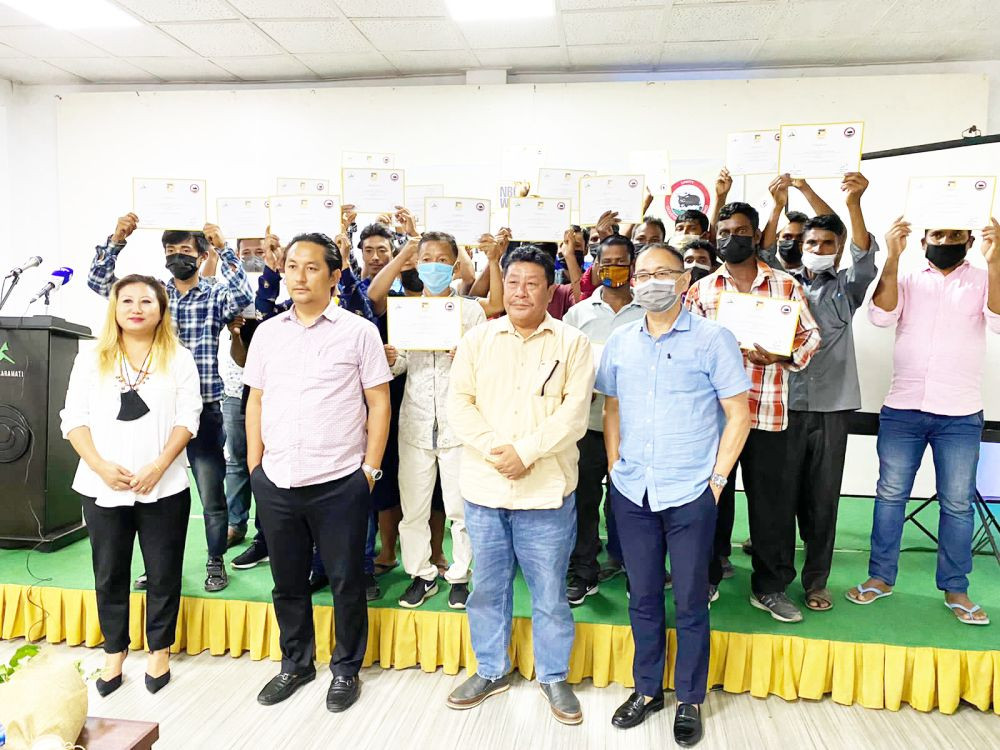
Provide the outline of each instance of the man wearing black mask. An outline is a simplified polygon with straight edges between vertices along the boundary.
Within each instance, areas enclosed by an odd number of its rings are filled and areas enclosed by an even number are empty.
[[[168,230],[162,236],[166,266],[172,277],[166,284],[170,308],[181,343],[193,353],[198,368],[204,404],[197,435],[188,443],[187,454],[204,510],[205,531],[208,549],[205,590],[211,592],[220,591],[229,584],[222,557],[227,547],[228,515],[224,486],[226,464],[223,450],[225,439],[221,403],[224,393],[224,385],[217,366],[220,331],[254,300],[244,268],[236,254],[226,243],[217,226],[207,223],[202,231]],[[99,245],[89,273],[88,286],[102,296],[107,298],[116,281],[115,270],[116,261],[128,238],[138,225],[139,219],[134,213],[120,217],[114,232],[103,245]],[[200,276],[199,271],[211,252],[218,253],[222,281],[213,285]],[[145,588],[145,575],[136,580],[137,587]]]
[[[814,215],[832,215],[834,211],[812,188],[804,179],[785,174],[777,176],[768,186],[774,203],[770,217],[762,232],[761,247],[761,258],[773,267],[790,272],[804,273],[802,266],[802,246],[805,222],[810,218],[807,214],[797,211],[788,211],[788,189],[793,186],[806,198]],[[785,218],[785,224],[781,229],[777,229],[783,213]]]

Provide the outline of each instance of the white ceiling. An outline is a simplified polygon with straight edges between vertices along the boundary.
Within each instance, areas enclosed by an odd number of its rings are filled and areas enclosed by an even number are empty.
[[[454,73],[483,68],[508,68],[512,73],[729,69],[1000,59],[1000,17],[996,0],[584,0],[555,0],[559,11],[553,19],[513,23],[456,24],[447,16],[444,0],[112,0],[143,23],[135,28],[67,32],[49,28],[0,4],[0,77],[27,84],[253,81],[307,81]]]

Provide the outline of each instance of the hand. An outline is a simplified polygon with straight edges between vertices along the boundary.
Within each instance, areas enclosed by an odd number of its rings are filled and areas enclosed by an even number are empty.
[[[768,188],[777,209],[783,209],[788,205],[788,189],[791,184],[791,179],[789,175],[785,174],[777,177],[770,183]]]
[[[449,359],[453,361],[457,351],[457,348],[452,348],[446,352],[446,354],[449,358]]]
[[[897,260],[905,249],[907,242],[907,238],[910,234],[912,230],[909,222],[904,221],[903,216],[899,216],[892,225],[886,235],[886,243],[888,259]]]
[[[852,172],[844,175],[841,186],[841,190],[847,193],[846,199],[847,205],[860,205],[861,197],[869,185],[869,181],[860,173],[856,172]]]
[[[530,182],[525,182],[515,181],[515,189],[516,197],[527,197],[529,194],[531,185]]]
[[[228,323],[227,327],[232,337],[235,339],[239,337],[243,326],[245,324],[245,320],[242,316],[238,316]]]
[[[727,168],[723,168],[720,172],[715,184],[715,189],[717,197],[720,203],[723,203],[731,190],[733,182],[732,176]]]
[[[710,482],[709,487],[714,497],[717,506],[720,500],[721,494],[723,488],[721,488]]]
[[[791,186],[802,192],[810,188],[810,187],[804,178],[791,178]]]
[[[271,234],[269,225],[266,230],[266,235],[262,243],[264,252],[264,257],[265,265],[273,271],[280,273],[283,266],[283,262],[280,239],[275,235]]]
[[[217,250],[222,249],[226,243],[218,226],[214,224],[206,223],[203,229],[203,232],[211,245]]]
[[[401,257],[403,266],[407,265],[411,262],[415,261],[417,256],[420,244],[420,237],[411,237],[399,252],[397,257]]]
[[[758,344],[754,344],[754,350],[748,351],[747,356],[748,360],[753,364],[760,366],[769,366],[787,360],[787,357],[770,352],[763,348]]]
[[[342,260],[342,265],[341,270],[346,270],[349,266],[349,259],[351,251],[351,242],[349,236],[345,233],[340,233],[334,238],[334,242],[340,252]]]
[[[388,213],[382,213],[377,216],[377,223],[381,224],[388,227],[392,227],[392,216]]]
[[[648,210],[653,203],[654,197],[647,184],[645,188],[645,193],[643,201],[643,205],[642,214],[645,215]]]
[[[527,469],[518,455],[512,444],[507,444],[491,450],[492,462],[497,471],[506,478],[512,480],[519,479],[527,473]]]
[[[564,258],[568,255],[574,255],[575,247],[575,232],[572,228],[568,228],[564,233],[562,242],[560,243],[557,251],[558,255]]]
[[[366,470],[362,469],[368,483],[370,494],[373,490],[375,485],[375,481],[373,477]]]
[[[982,233],[983,244],[982,245],[982,252],[987,263],[990,267],[1000,269],[1000,224],[995,217],[991,217],[991,224],[983,228]]]
[[[341,226],[342,232],[347,233],[351,225],[356,221],[357,215],[356,206],[353,204],[346,204],[341,206]]]
[[[599,239],[603,240],[607,237],[613,235],[614,227],[618,222],[618,213],[615,211],[606,211],[602,213],[594,227],[594,232],[598,234]]]
[[[415,220],[411,211],[403,206],[396,206],[396,212],[395,217],[398,227],[402,228],[403,233],[410,237],[414,237],[419,235],[415,224]]]
[[[157,484],[162,474],[160,467],[152,463],[141,468],[137,474],[133,476],[129,483],[130,487],[138,494],[143,495],[147,495]]]
[[[112,244],[121,244],[137,229],[138,219],[136,214],[131,212],[117,219],[116,228],[112,235]]]
[[[112,462],[104,461],[94,470],[111,490],[121,491],[128,490],[133,476],[130,472],[123,467]]]
[[[395,347],[388,345],[384,345],[384,351],[388,364],[391,368],[396,363],[398,356],[398,351]]]

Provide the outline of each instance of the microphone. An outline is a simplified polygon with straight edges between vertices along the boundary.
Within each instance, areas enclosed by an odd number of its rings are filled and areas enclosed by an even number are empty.
[[[7,278],[17,277],[26,270],[39,266],[43,261],[42,257],[37,255],[31,257],[22,265],[13,269],[8,273]]]
[[[28,304],[32,303],[65,285],[72,278],[74,271],[68,267],[61,267],[52,272],[50,280],[44,287],[30,299]]]

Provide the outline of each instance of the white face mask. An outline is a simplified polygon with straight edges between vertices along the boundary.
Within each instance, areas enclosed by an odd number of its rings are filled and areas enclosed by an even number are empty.
[[[808,251],[803,251],[801,262],[804,267],[809,271],[815,274],[833,269],[836,261],[836,255],[822,255]]]

